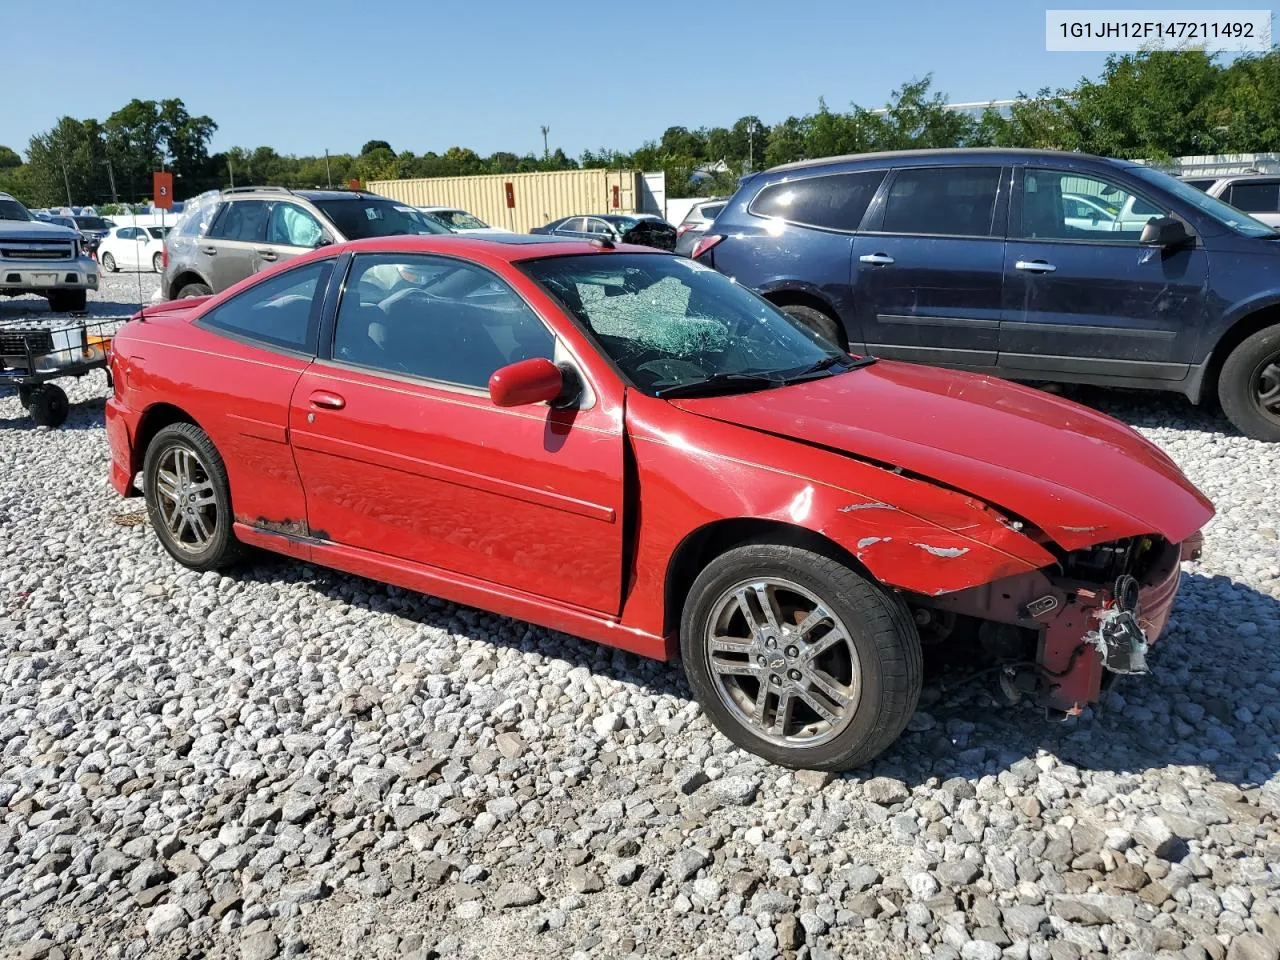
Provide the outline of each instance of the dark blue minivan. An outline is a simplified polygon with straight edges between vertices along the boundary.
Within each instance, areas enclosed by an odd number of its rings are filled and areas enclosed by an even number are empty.
[[[746,178],[692,253],[696,259],[750,287],[824,336],[858,353],[973,370],[1021,380],[1089,383],[1179,391],[1195,402],[1216,396],[1230,420],[1249,437],[1280,442],[1280,232],[1180,181],[1143,165],[1074,153],[991,149],[969,149],[856,155],[785,165]]]

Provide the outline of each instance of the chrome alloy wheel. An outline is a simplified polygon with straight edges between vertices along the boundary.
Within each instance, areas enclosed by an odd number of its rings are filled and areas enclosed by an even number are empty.
[[[164,451],[156,471],[157,503],[168,534],[176,546],[186,552],[198,554],[207,549],[213,538],[218,522],[216,499],[213,482],[194,451],[182,444],[174,444]]]
[[[854,717],[861,695],[861,668],[855,645],[845,625],[818,596],[800,585],[784,579],[762,578],[746,581],[729,588],[716,601],[708,620],[704,648],[716,691],[733,716],[754,733],[778,745],[812,747],[834,739]]]

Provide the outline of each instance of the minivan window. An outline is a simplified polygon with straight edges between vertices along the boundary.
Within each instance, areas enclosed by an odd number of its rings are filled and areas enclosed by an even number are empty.
[[[1276,181],[1246,181],[1232,184],[1227,199],[1230,204],[1238,209],[1248,213],[1275,213],[1280,211],[1280,184]]]
[[[940,167],[936,168],[906,168],[898,172],[889,190],[881,231],[891,233],[957,236],[990,236],[1001,172],[1001,167]]]
[[[1247,236],[1275,238],[1278,234],[1270,226],[1253,218],[1222,201],[1212,197],[1169,175],[1145,166],[1133,166],[1127,170],[1134,177],[1171,194],[1179,200],[1191,206],[1234,232]]]
[[[449,234],[449,229],[431,220],[411,207],[382,198],[353,197],[339,199],[315,201],[315,205],[337,228],[347,240],[397,235]]]
[[[1113,181],[1069,171],[1032,168],[1024,170],[1020,201],[1020,219],[1011,225],[1010,235],[1030,239],[1138,242],[1146,224],[1150,219],[1166,215],[1167,211]]]
[[[260,200],[240,200],[228,204],[212,225],[209,234],[209,238],[245,242],[263,242],[265,238],[269,206],[267,202]]]
[[[756,195],[749,207],[749,212],[758,216],[779,219],[798,224],[844,231],[856,231],[885,174],[885,170],[816,176],[768,185]],[[703,211],[706,217],[714,218],[716,212]]]

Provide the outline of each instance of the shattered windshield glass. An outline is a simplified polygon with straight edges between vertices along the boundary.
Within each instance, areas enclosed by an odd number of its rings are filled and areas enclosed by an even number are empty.
[[[637,388],[659,395],[689,394],[706,384],[710,393],[777,386],[821,371],[824,376],[843,371],[835,365],[850,358],[760,298],[715,271],[690,260],[674,256],[619,253],[550,258],[519,265],[574,315]]]

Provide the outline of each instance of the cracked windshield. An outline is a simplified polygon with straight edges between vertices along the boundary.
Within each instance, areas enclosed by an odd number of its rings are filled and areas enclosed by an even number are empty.
[[[524,269],[578,318],[633,383],[645,392],[666,396],[759,389],[837,373],[854,360],[817,337],[768,304],[719,273],[685,259],[639,254],[609,254],[551,259],[529,263]]]

